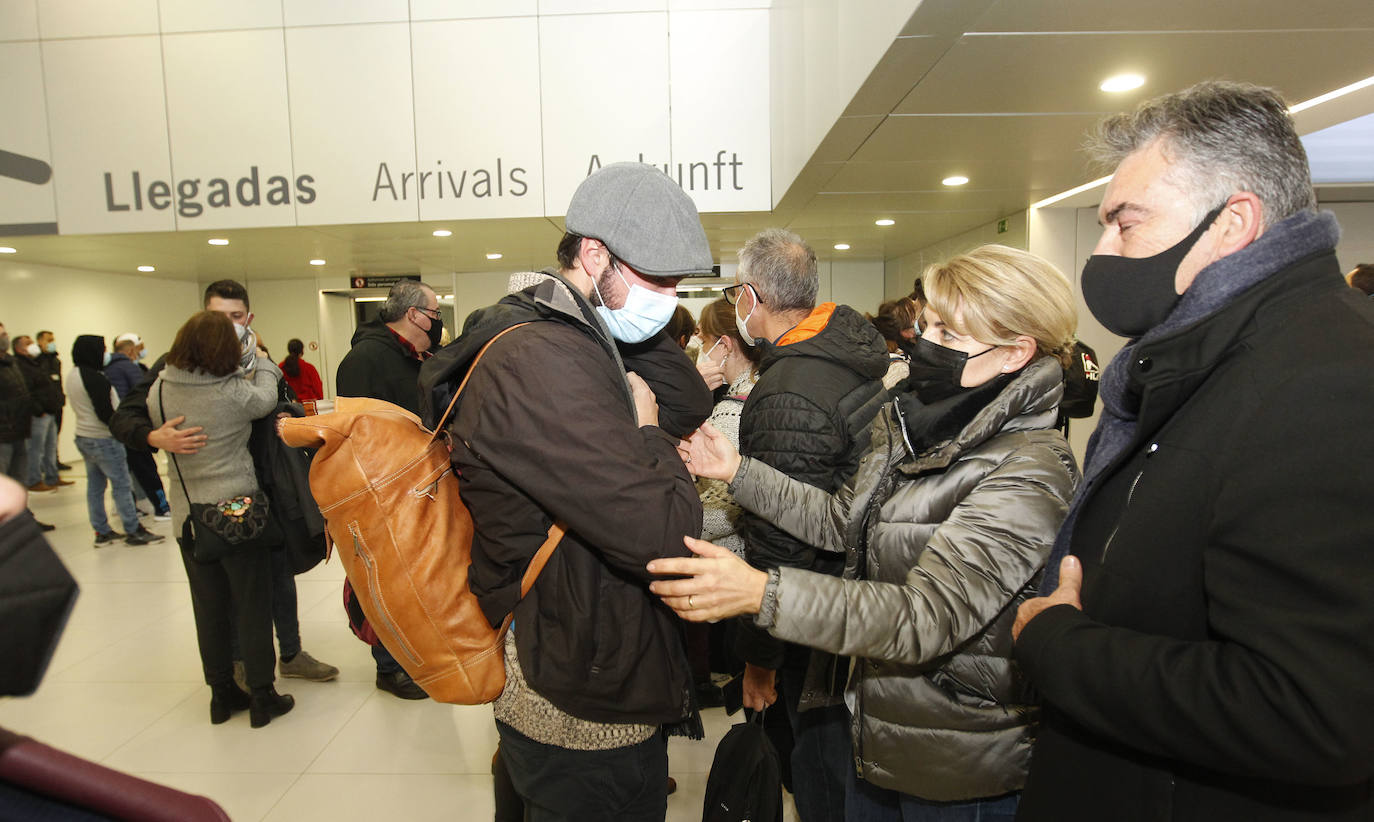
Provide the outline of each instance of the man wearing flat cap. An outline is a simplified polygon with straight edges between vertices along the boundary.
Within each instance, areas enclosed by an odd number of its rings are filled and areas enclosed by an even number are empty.
[[[667,793],[666,735],[701,736],[701,721],[692,701],[693,681],[676,618],[648,592],[647,562],[660,555],[686,556],[683,535],[699,535],[702,514],[698,494],[674,446],[709,415],[712,398],[691,362],[663,330],[676,309],[676,286],[683,277],[710,274],[713,260],[695,208],[680,186],[649,164],[618,163],[599,170],[580,184],[569,205],[556,268],[544,271],[536,283],[468,316],[462,336],[424,365],[421,372],[422,415],[429,426],[437,424],[464,375],[472,374],[447,424],[454,467],[475,526],[469,584],[494,628],[514,614],[505,649],[507,686],[494,705],[502,759],[532,819],[664,819]],[[521,578],[546,539],[557,544],[529,593],[520,598]]]

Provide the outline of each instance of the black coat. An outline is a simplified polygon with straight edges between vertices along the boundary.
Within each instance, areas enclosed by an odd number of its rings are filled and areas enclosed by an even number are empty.
[[[352,347],[337,368],[335,388],[337,396],[374,398],[390,402],[414,413],[419,413],[419,394],[418,381],[421,362],[406,349],[383,322],[375,321],[358,326],[352,338]]]
[[[15,360],[25,379],[30,396],[35,405],[35,414],[56,414],[62,410],[65,400],[59,376],[49,368],[47,363],[42,359],[16,356]]]
[[[517,656],[530,686],[565,713],[590,721],[673,725],[690,717],[692,680],[677,619],[648,589],[647,562],[657,557],[688,555],[682,536],[700,534],[702,509],[694,484],[675,448],[678,437],[656,426],[639,427],[625,376],[627,368],[640,374],[658,392],[661,420],[674,395],[684,403],[667,414],[692,431],[710,412],[710,393],[689,359],[663,333],[633,350],[620,350],[603,334],[589,305],[557,279],[550,279],[469,316],[461,337],[424,365],[425,424],[433,425],[481,347],[501,330],[521,322],[531,322],[497,341],[482,357],[447,426],[453,445],[452,460],[475,527],[469,585],[494,627],[514,608]],[[568,530],[528,595],[517,604],[521,576],[555,519],[565,522]]]
[[[29,392],[24,374],[17,362],[21,358],[7,352],[0,352],[0,442],[8,443],[26,440],[30,436],[33,416],[39,412],[36,404]]]
[[[868,445],[867,428],[889,395],[881,381],[889,366],[886,344],[874,326],[849,306],[837,306],[823,330],[808,339],[782,346],[761,342],[760,377],[740,412],[739,453],[761,460],[791,477],[833,493],[852,475]],[[820,552],[754,514],[746,512],[738,520],[749,563],[758,568],[801,567],[837,575],[843,570],[843,555]],[[745,662],[776,670],[784,664],[785,644],[742,620],[735,647]],[[804,665],[809,653],[799,649],[790,654],[791,665]]]
[[[1374,816],[1374,506],[1369,500],[1374,441],[1370,426],[1374,392],[1368,369],[1374,354],[1374,305],[1344,285],[1334,254],[1325,252],[1296,263],[1241,294],[1233,303],[1191,327],[1139,347],[1129,375],[1144,391],[1135,439],[1099,481],[1082,506],[1070,548],[1084,563],[1083,612],[1062,605],[1044,612],[1025,627],[1014,654],[1045,699],[1044,718],[1018,820],[1197,820],[1369,820]]]

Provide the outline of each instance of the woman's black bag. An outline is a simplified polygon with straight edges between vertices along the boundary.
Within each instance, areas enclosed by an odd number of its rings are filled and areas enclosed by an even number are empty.
[[[195,560],[204,563],[215,562],[231,554],[243,551],[270,548],[281,544],[284,538],[280,528],[271,514],[268,498],[261,490],[213,503],[197,503],[191,501],[175,453],[169,452],[178,472],[178,478],[190,508],[189,520],[192,534],[192,552]],[[159,409],[165,421],[166,415],[161,384],[159,387]]]

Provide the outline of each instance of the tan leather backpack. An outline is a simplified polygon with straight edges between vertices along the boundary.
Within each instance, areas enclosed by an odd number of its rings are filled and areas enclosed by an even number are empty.
[[[473,532],[472,519],[460,496],[446,444],[411,412],[382,400],[340,397],[332,413],[281,421],[281,438],[292,447],[318,448],[309,475],[311,490],[327,522],[327,529],[362,609],[381,642],[417,684],[438,702],[477,704],[493,701],[505,687],[502,643],[510,618],[498,629],[491,628],[468,584]],[[522,579],[521,596],[527,592],[564,533],[563,525],[556,522]],[[435,430],[440,431],[467,382],[466,377]],[[500,333],[484,346],[468,371],[469,377],[490,344],[519,325]]]

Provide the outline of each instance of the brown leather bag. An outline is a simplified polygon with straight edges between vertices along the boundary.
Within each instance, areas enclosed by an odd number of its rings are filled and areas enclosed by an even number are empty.
[[[411,677],[436,701],[460,704],[478,704],[493,701],[505,687],[502,643],[510,618],[498,629],[491,628],[468,584],[474,528],[451,467],[448,447],[411,412],[381,400],[339,397],[333,413],[282,420],[281,437],[289,446],[317,448],[309,475],[311,490],[327,522],[327,529],[364,613],[381,641]],[[564,533],[563,523],[555,523],[522,579],[521,595],[526,594]],[[467,382],[466,377],[435,430],[440,431]],[[468,371],[469,377],[489,345],[516,325],[486,343]]]

